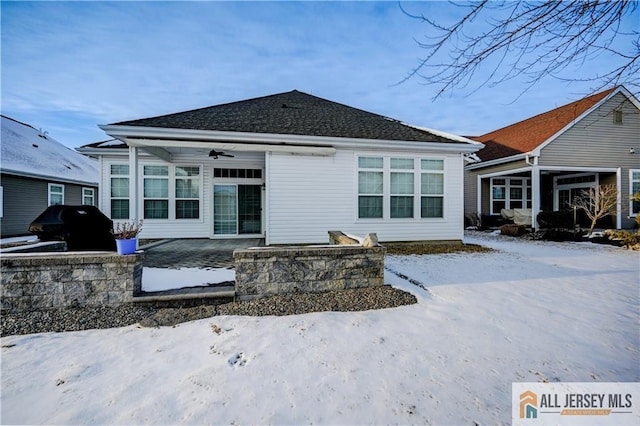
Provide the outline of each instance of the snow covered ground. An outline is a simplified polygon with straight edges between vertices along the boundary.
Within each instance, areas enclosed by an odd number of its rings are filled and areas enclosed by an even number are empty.
[[[420,256],[388,256],[386,266],[426,285],[427,292],[389,273],[386,281],[417,295],[419,304],[387,310],[347,313],[318,313],[285,317],[254,317],[222,316],[182,324],[173,328],[150,329],[133,326],[117,329],[2,337],[1,423],[53,424],[391,424],[509,424],[511,420],[511,383],[551,381],[578,382],[640,381],[639,291],[640,259],[637,252],[592,244],[532,242],[500,237],[475,235],[466,241],[499,249],[493,253]]]
[[[143,267],[142,290],[148,292],[153,292],[169,290],[178,288],[207,286],[213,284],[217,284],[235,280],[235,270],[227,268],[181,268],[177,269],[161,268]]]

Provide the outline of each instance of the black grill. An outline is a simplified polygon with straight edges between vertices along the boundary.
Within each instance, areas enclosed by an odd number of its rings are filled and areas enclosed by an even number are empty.
[[[36,234],[41,241],[66,241],[68,251],[116,251],[115,239],[112,233],[114,223],[96,207],[87,205],[78,206],[60,205],[55,205],[49,207],[32,222],[29,227],[29,232]]]

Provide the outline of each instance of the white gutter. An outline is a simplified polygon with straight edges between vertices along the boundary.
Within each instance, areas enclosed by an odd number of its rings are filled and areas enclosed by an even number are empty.
[[[512,156],[500,158],[492,160],[484,161],[478,163],[474,163],[466,166],[466,170],[472,170],[502,164],[522,160],[526,160],[526,154],[517,154]]]
[[[382,150],[397,149],[454,152],[471,153],[479,150],[481,146],[465,142],[453,143],[389,140],[350,138],[298,135],[200,130],[111,125],[99,125],[101,129],[111,136],[128,143],[135,141],[148,140],[169,142],[171,145],[152,145],[156,146],[188,146],[187,143],[196,142],[195,147],[203,147],[202,142],[224,142],[224,149],[233,150],[230,146],[233,142],[254,146],[254,150],[263,145],[262,149],[273,152],[275,146],[305,146],[335,148],[378,149]]]

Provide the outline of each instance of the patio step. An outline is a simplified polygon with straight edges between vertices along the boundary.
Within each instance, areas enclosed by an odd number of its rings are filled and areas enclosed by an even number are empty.
[[[235,297],[235,285],[222,285],[220,286],[200,287],[186,288],[173,290],[154,292],[143,292],[133,297],[133,303],[165,302],[178,301],[185,301],[203,299],[210,299],[231,298]]]

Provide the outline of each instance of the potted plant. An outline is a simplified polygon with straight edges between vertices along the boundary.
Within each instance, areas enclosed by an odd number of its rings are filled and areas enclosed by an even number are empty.
[[[123,255],[132,254],[136,251],[138,241],[137,237],[142,228],[143,220],[138,221],[132,220],[125,222],[119,222],[115,225],[113,234],[116,240],[117,253]]]

